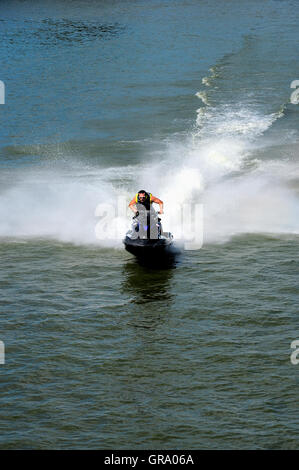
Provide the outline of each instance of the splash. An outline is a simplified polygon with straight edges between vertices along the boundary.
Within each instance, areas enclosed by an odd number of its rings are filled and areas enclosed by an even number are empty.
[[[70,172],[68,159],[65,167],[59,166],[56,158],[49,158],[46,165],[35,169],[15,171],[11,181],[3,172],[0,199],[0,237],[30,238],[35,237],[45,237],[72,243],[119,247],[130,222],[127,205],[137,190],[143,187],[165,201],[165,214],[162,221],[165,229],[173,232],[175,237],[184,239],[186,234],[182,230],[181,220],[190,206],[203,205],[203,229],[205,242],[222,242],[237,234],[244,233],[299,233],[299,207],[297,181],[299,181],[298,150],[294,149],[294,160],[290,161],[281,154],[279,160],[274,160],[265,150],[264,134],[276,121],[284,116],[283,105],[276,113],[264,114],[248,103],[237,102],[202,106],[198,112],[193,129],[182,138],[168,139],[164,158],[157,163],[149,161],[135,166],[112,167],[101,169],[72,162],[72,168]],[[96,209],[100,203],[108,203],[110,209],[106,211],[106,236],[99,240],[95,234],[97,219]],[[207,103],[209,94],[198,93],[199,98]],[[259,145],[263,147],[263,158],[256,158]],[[124,201],[121,211],[119,205],[120,199]],[[111,240],[109,229],[114,235]]]
[[[142,180],[143,185],[158,188],[163,199],[167,202],[165,219],[176,235],[176,231],[181,235],[176,219],[178,206],[202,204],[204,212],[203,229],[205,242],[217,243],[228,240],[232,236],[243,233],[299,233],[299,207],[298,192],[292,187],[291,179],[298,174],[299,166],[285,159],[273,161],[270,152],[266,161],[260,160],[256,155],[260,144],[263,148],[263,136],[276,120],[284,116],[284,107],[280,108],[277,112],[265,115],[252,106],[240,102],[232,105],[224,104],[203,107],[199,110],[194,128],[188,137],[180,143],[170,144],[166,160],[144,174]]]

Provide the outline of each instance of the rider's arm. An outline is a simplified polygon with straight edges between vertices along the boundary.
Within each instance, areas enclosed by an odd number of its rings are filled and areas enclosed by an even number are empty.
[[[129,208],[135,213],[137,213],[136,203],[136,199],[134,197],[131,202],[129,204]]]
[[[159,214],[163,214],[163,201],[152,195],[153,196],[151,198],[152,202],[159,204],[160,209]]]

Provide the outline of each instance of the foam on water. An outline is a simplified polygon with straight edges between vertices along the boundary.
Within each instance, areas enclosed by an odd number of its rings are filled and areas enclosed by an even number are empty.
[[[298,220],[299,208],[298,194],[290,184],[290,180],[298,171],[298,165],[281,155],[281,159],[263,161],[256,158],[255,153],[264,134],[276,120],[284,116],[281,108],[275,113],[264,115],[248,104],[239,103],[235,105],[223,105],[201,108],[193,131],[188,139],[180,145],[170,145],[166,162],[152,169],[152,174],[148,170],[141,181],[144,186],[150,173],[152,177],[151,185],[160,190],[161,197],[167,202],[165,220],[175,233],[177,228],[174,209],[178,200],[183,204],[203,204],[204,216],[203,229],[205,242],[222,242],[237,234],[244,233],[299,233],[299,224]]]
[[[299,204],[297,192],[289,182],[299,171],[298,165],[283,158],[274,162],[270,159],[263,161],[256,158],[255,151],[264,134],[276,120],[283,116],[283,110],[266,115],[247,103],[223,104],[216,106],[202,106],[198,112],[195,125],[188,135],[168,142],[165,158],[157,163],[147,162],[134,166],[101,169],[80,164],[72,167],[71,173],[66,167],[53,166],[54,156],[43,169],[17,170],[13,183],[7,186],[4,175],[2,190],[0,196],[0,237],[47,237],[69,242],[84,244],[95,243],[100,245],[121,246],[121,240],[130,223],[127,204],[137,190],[143,187],[165,201],[164,228],[173,232],[176,237],[184,238],[185,234],[182,230],[181,215],[188,205],[202,204],[204,213],[203,231],[205,242],[221,242],[236,234],[245,233],[299,233]],[[100,239],[95,236],[97,218],[95,212],[99,204],[107,204],[105,233]],[[109,240],[108,224],[113,234],[113,240]],[[178,222],[178,204],[181,212]],[[203,100],[203,93],[198,93],[199,97]]]

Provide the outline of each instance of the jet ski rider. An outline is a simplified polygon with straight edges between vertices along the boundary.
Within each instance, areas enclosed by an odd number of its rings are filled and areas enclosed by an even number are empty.
[[[163,201],[154,196],[150,193],[149,193],[144,190],[140,190],[135,196],[129,204],[130,209],[135,213],[135,217],[139,215],[138,209],[138,205],[140,204],[144,206],[146,210],[150,210],[152,202],[153,203],[159,204],[160,210],[157,214],[163,214]]]

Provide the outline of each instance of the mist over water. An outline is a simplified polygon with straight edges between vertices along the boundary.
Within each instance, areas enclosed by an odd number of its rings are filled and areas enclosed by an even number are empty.
[[[6,346],[6,363],[0,370],[4,393],[0,399],[1,448],[76,448],[197,449],[298,448],[297,387],[296,367],[290,363],[290,342],[297,339],[299,200],[299,107],[290,102],[292,80],[298,79],[298,13],[293,1],[245,2],[184,1],[34,2],[3,1],[0,40],[1,79],[6,84],[6,104],[0,107],[0,252],[1,320],[0,339]],[[186,250],[172,268],[158,269],[141,266],[123,248],[122,240],[131,223],[130,200],[142,187],[164,201],[163,229],[172,232],[176,241],[190,241],[190,234],[203,240],[202,249]],[[194,225],[195,208],[203,219]],[[101,221],[101,238],[96,230]]]

